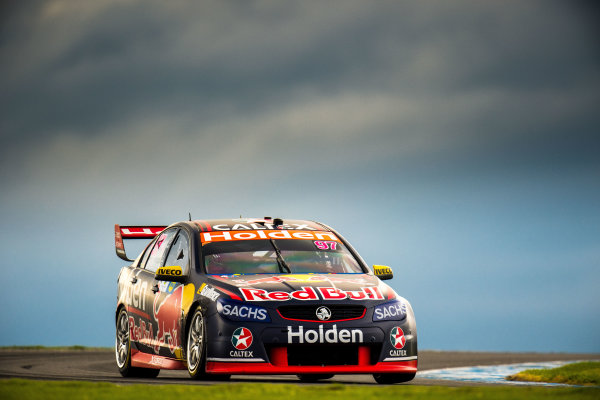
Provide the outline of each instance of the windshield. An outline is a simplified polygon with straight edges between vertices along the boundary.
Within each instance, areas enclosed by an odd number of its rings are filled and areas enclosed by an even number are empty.
[[[364,273],[359,264],[346,247],[340,241],[314,240],[277,240],[262,240],[225,241],[203,244],[202,249],[206,274],[272,274],[295,273]]]

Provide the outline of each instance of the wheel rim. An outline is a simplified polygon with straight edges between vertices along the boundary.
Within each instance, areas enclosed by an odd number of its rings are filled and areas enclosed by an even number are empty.
[[[203,319],[201,314],[197,313],[193,318],[189,331],[187,345],[187,355],[188,369],[195,372],[198,368],[201,360],[203,349]]]
[[[129,330],[127,313],[123,310],[119,315],[117,323],[116,338],[115,350],[116,354],[116,358],[117,364],[119,368],[123,368],[127,361],[129,354]]]

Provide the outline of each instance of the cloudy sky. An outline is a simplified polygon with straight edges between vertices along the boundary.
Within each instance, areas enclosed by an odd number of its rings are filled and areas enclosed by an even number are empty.
[[[388,264],[396,270],[392,286],[414,305],[422,349],[600,352],[600,45],[597,25],[598,7],[587,2],[375,1],[221,1],[51,0],[4,2],[0,9],[0,168],[1,268],[3,275],[0,345],[26,344],[111,346],[117,275],[123,262],[114,255],[113,224],[168,224],[191,216],[202,219],[265,215],[319,220],[338,228],[371,264]]]

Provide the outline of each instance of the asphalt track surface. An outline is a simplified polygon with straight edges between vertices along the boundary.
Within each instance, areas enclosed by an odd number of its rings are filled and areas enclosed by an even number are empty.
[[[17,378],[55,380],[75,380],[122,383],[173,384],[222,384],[224,381],[196,381],[189,379],[187,371],[161,371],[159,377],[154,379],[130,379],[122,378],[117,369],[112,351],[96,351],[86,350],[82,351],[22,350],[0,350],[0,378]],[[554,361],[585,360],[600,359],[600,354],[544,353],[511,353],[477,352],[419,351],[419,371],[444,368],[474,366],[511,364],[516,363]],[[254,382],[265,382],[303,384],[294,375],[234,375],[229,382],[245,383]],[[337,375],[333,378],[316,384],[327,384],[332,382],[350,384],[376,384],[371,375]],[[426,379],[417,377],[407,384],[414,385],[475,386],[485,384]]]

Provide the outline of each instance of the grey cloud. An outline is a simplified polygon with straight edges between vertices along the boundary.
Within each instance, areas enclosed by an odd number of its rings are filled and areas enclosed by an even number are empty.
[[[47,154],[59,137],[81,137],[81,142],[126,143],[129,152],[141,144],[150,146],[157,157],[164,148],[164,139],[149,133],[148,125],[169,127],[170,142],[214,148],[247,142],[246,148],[278,150],[293,147],[300,153],[309,151],[319,159],[351,163],[355,154],[377,154],[385,159],[410,161],[428,158],[501,160],[509,156],[524,162],[553,163],[557,160],[598,164],[591,151],[598,147],[596,106],[600,81],[595,43],[584,28],[582,12],[563,3],[535,3],[427,2],[412,3],[382,2],[375,7],[363,2],[324,3],[234,2],[161,2],[113,1],[86,3],[55,1],[14,7],[11,22],[4,30],[0,53],[7,60],[0,83],[0,132],[11,143],[2,149],[4,163],[18,155]],[[325,145],[315,149],[311,137],[341,149],[332,159]]]

